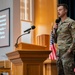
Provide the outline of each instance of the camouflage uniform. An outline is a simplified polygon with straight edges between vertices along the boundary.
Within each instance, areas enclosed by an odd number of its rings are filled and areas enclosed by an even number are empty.
[[[58,44],[57,57],[58,55],[60,59],[58,61],[57,59],[58,70],[61,74],[58,75],[74,75],[73,69],[74,67],[73,68],[74,64],[74,61],[73,52],[75,49],[75,21],[71,19],[68,17],[64,22],[60,22],[58,25],[58,27],[57,31],[54,35],[54,39],[57,35],[57,46]],[[68,50],[70,49],[71,51],[71,53],[67,54],[65,58],[62,58],[63,56],[67,51]],[[56,40],[55,38],[54,40]]]

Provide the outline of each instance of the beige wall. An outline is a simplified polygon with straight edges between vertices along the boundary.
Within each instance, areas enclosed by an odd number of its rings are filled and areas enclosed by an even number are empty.
[[[0,60],[8,59],[5,57],[5,54],[14,50],[14,46],[16,38],[20,35],[20,0],[0,0],[0,10],[7,8],[10,8],[10,45],[11,46],[7,47],[0,48]]]
[[[45,34],[49,34],[50,36],[50,32],[52,28],[52,26],[57,16],[57,8],[56,10],[57,1],[55,0],[35,0],[34,3],[34,23],[36,27],[35,34],[35,41],[36,43],[36,39],[37,35]]]

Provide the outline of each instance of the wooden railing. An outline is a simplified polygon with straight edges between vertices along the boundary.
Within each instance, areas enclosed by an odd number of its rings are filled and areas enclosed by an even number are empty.
[[[52,60],[48,59],[45,61],[44,60],[43,69],[44,70],[43,73],[45,75],[57,75],[57,71],[56,64],[56,60]]]
[[[4,61],[0,61],[0,74],[5,73],[9,73],[7,74],[11,75],[11,65],[10,61],[6,60]]]

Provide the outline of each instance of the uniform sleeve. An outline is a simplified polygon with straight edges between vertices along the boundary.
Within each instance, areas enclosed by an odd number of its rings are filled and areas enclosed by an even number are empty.
[[[57,29],[53,29],[52,33],[52,37],[53,37],[55,43],[57,43]]]
[[[73,22],[72,23],[70,27],[70,31],[72,36],[72,43],[69,49],[69,50],[73,51],[71,50],[75,49],[75,21]]]

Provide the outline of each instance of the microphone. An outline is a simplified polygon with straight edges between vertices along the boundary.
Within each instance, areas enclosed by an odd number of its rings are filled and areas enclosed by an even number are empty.
[[[56,40],[54,40],[56,44],[57,42],[57,30],[58,28],[53,28],[52,32],[51,33],[56,35],[54,36],[53,34],[52,37],[56,39]],[[56,19],[55,22],[57,26],[58,27],[58,25],[61,20],[60,16],[59,18]]]
[[[60,16],[59,18],[56,19],[55,22],[57,25],[61,20]]]
[[[33,26],[30,26],[32,27],[24,31],[25,32],[27,32],[33,29],[35,29],[35,28],[34,24]]]
[[[30,32],[29,30],[27,33],[22,34],[19,36],[18,37],[16,41],[15,46],[17,49],[18,45],[18,41],[21,36],[31,33]]]
[[[60,16],[59,18],[56,19],[55,22],[57,26],[58,26],[58,25],[61,20]],[[56,27],[55,29],[54,27],[56,33],[57,30]]]

